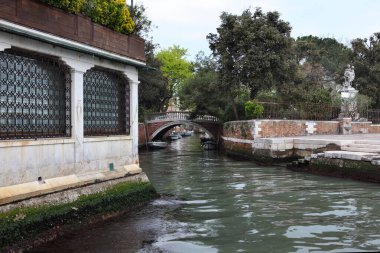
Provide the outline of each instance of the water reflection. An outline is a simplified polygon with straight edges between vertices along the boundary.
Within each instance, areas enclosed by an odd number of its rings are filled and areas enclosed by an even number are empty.
[[[142,167],[159,192],[174,195],[153,201],[150,205],[136,213],[95,228],[94,232],[85,231],[76,235],[70,240],[60,240],[51,245],[59,246],[44,246],[51,251],[68,247],[75,252],[101,252],[98,244],[113,245],[106,252],[268,252],[345,252],[375,250],[380,250],[380,185],[323,177],[288,171],[282,167],[266,167],[258,166],[251,162],[233,160],[215,152],[205,152],[200,149],[199,141],[194,137],[174,141],[167,149],[153,152],[141,152],[140,157]],[[111,234],[116,237],[111,238],[106,234]],[[85,247],[79,243],[85,241]]]

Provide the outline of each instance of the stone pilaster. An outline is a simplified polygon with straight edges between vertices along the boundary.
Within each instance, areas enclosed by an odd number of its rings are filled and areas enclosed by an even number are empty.
[[[11,45],[7,43],[1,42],[0,43],[0,51],[5,51],[3,50],[11,48]]]
[[[138,79],[134,80],[129,79],[130,81],[130,133],[133,140],[132,153],[133,159],[133,163],[139,163],[138,152],[138,87],[139,81],[137,80]]]
[[[81,164],[84,160],[84,100],[83,96],[84,92],[84,83],[83,76],[85,72],[95,65],[88,64],[70,59],[63,59],[71,68],[71,126],[72,124],[71,133],[72,137],[75,141],[75,164]]]

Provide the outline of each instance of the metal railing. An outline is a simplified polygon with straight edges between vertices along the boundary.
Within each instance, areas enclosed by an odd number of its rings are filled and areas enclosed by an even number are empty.
[[[278,119],[301,120],[313,120],[326,121],[331,120],[338,119],[341,113],[341,106],[328,104],[316,103],[288,103],[266,102],[261,101],[256,103],[263,105],[264,111],[262,115],[257,118],[264,119]],[[369,119],[368,120],[375,124],[380,124],[380,109],[370,109],[366,106],[357,109],[357,113],[359,114],[359,118]]]
[[[277,119],[300,120],[321,120],[319,121],[328,120],[332,120],[338,118],[341,110],[340,106],[337,106],[329,104],[307,103],[288,103],[266,102],[256,102],[259,104],[263,105],[264,109],[261,119]]]
[[[58,59],[53,57],[15,49],[8,49],[0,53],[0,71],[1,75],[0,86],[0,140],[7,139],[53,138],[56,137],[67,137],[71,136],[71,83],[70,68],[63,62]]]
[[[369,109],[367,110],[367,114],[366,118],[374,124],[380,124],[380,109]]]
[[[215,122],[219,122],[219,120],[217,117],[209,115],[192,115],[192,113],[188,111],[171,111],[169,112],[165,112],[151,113],[146,115],[145,120],[148,121],[164,121],[181,120],[202,121]]]

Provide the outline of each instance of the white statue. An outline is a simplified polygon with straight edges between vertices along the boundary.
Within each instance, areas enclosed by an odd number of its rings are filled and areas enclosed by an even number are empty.
[[[348,63],[346,70],[345,68],[344,77],[345,80],[343,86],[346,88],[350,88],[352,87],[352,83],[355,77],[355,75],[354,66],[350,66]]]

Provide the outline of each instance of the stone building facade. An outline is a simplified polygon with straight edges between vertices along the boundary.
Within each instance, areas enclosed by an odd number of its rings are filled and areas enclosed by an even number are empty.
[[[37,4],[33,1],[19,0],[10,2],[8,7],[0,11],[0,204],[44,193],[107,179],[117,178],[126,174],[140,172],[138,157],[138,69],[144,67],[144,42],[135,38],[126,45],[121,45],[119,54],[117,48],[103,47],[95,43],[80,40],[81,35],[78,18],[70,14],[63,14],[53,8],[47,8],[47,15],[68,15],[63,19],[53,19],[52,23],[73,19],[79,32],[73,31],[73,38],[60,37],[61,30],[54,31],[54,26],[46,28],[41,25],[41,29],[23,25],[22,17],[29,17],[16,14],[23,11],[27,12],[30,4]],[[122,36],[106,29],[104,41],[110,45],[109,36]],[[98,27],[93,27],[89,37],[94,41]],[[30,25],[50,23],[40,16],[41,21],[31,22]],[[129,48],[130,54],[123,52],[124,46]],[[36,7],[33,11],[42,11]],[[16,8],[14,13],[9,9]]]

